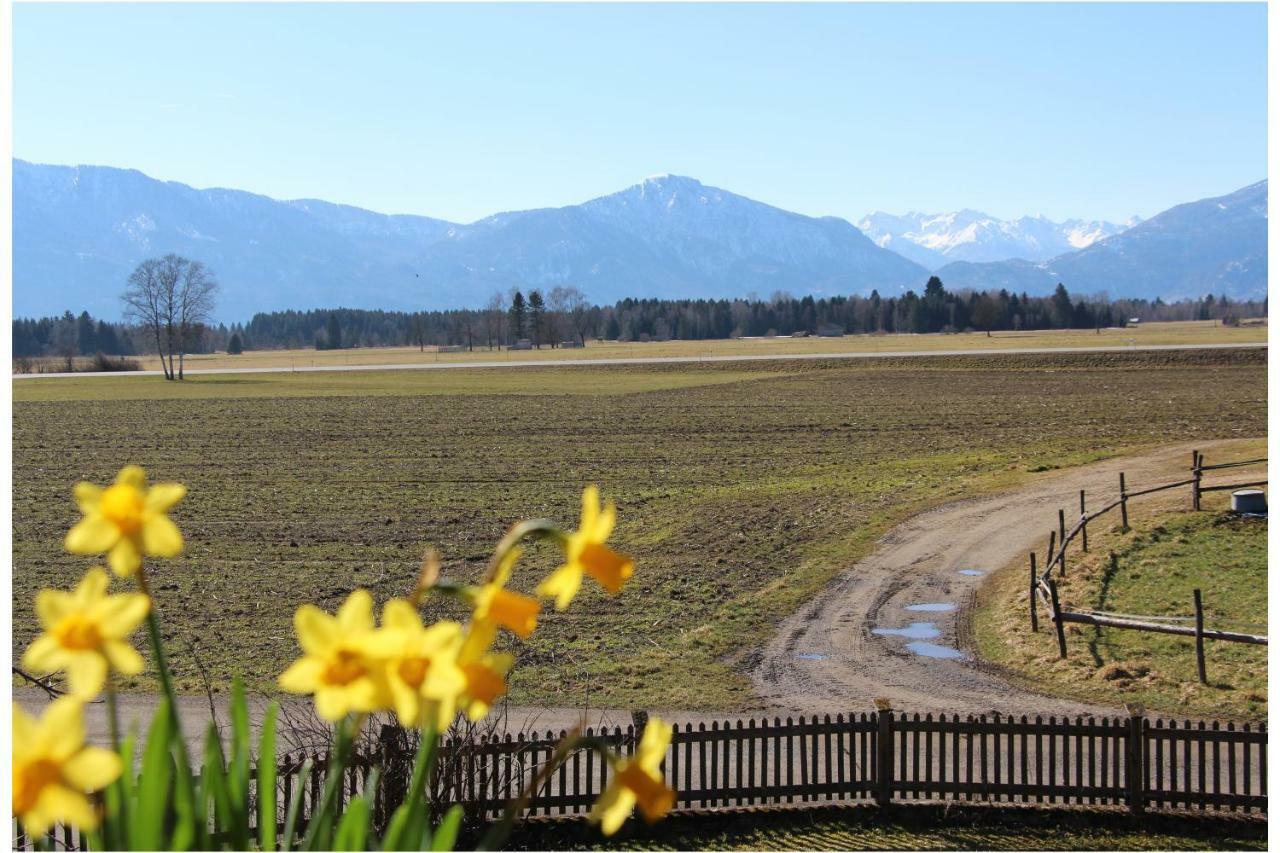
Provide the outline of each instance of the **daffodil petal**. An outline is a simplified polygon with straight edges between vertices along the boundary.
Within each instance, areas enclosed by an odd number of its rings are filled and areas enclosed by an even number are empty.
[[[13,744],[15,750],[30,746],[33,739],[35,738],[38,726],[37,721],[33,718],[17,703],[12,702],[12,722]]]
[[[121,775],[122,763],[119,755],[111,750],[95,747],[86,747],[62,765],[62,776],[75,787],[84,792],[92,792],[104,788]]]
[[[86,607],[106,596],[110,580],[108,573],[100,567],[94,567],[87,571],[73,593],[73,599],[78,607]]]
[[[555,599],[556,610],[563,611],[569,606],[581,586],[582,578],[581,569],[571,564],[566,564],[556,570],[539,584],[536,590],[538,595]]]
[[[142,539],[143,551],[148,555],[166,558],[175,557],[182,553],[184,543],[181,532],[173,521],[163,514],[146,515],[142,528]]]
[[[145,663],[142,657],[133,646],[121,640],[109,640],[104,643],[104,652],[112,669],[124,675],[135,675],[141,673],[145,667]]]
[[[81,481],[74,486],[73,491],[74,500],[82,513],[88,516],[98,508],[104,488],[89,482]]]
[[[594,529],[596,517],[599,515],[600,501],[599,487],[593,484],[584,489],[582,497],[582,511],[578,530],[587,531]]]
[[[80,697],[91,698],[101,691],[107,679],[108,669],[106,658],[97,651],[78,653],[71,657],[66,666],[68,680],[71,692]]]
[[[160,483],[152,486],[146,493],[144,500],[144,506],[146,510],[157,513],[164,513],[184,498],[187,492],[186,486],[179,483]]]
[[[37,724],[32,741],[33,751],[46,753],[55,760],[64,760],[81,748],[84,742],[83,707],[83,700],[73,696],[62,696],[49,704],[43,712]]]
[[[336,619],[313,605],[302,605],[295,613],[294,624],[300,647],[309,654],[320,654],[327,650],[340,639],[341,633]]]
[[[35,601],[35,610],[38,618],[43,628],[48,629],[54,626],[65,615],[75,607],[75,599],[73,595],[59,590],[43,589],[37,595]]]
[[[395,629],[413,629],[422,627],[421,620],[417,612],[409,602],[403,599],[396,598],[387,602],[383,610],[382,622],[384,627]]]
[[[122,537],[118,527],[101,515],[94,514],[85,517],[68,531],[63,545],[69,553],[84,555],[96,555],[112,549]]]
[[[321,671],[323,666],[321,662],[312,658],[302,658],[291,665],[278,677],[277,682],[281,689],[292,693],[307,694],[314,692],[319,684]]]
[[[318,692],[315,697],[317,714],[324,719],[330,722],[339,722],[345,717],[351,707],[345,690],[335,689],[325,689]]]
[[[134,632],[144,621],[152,603],[148,596],[138,593],[127,593],[108,596],[91,611],[98,621],[99,629],[103,636],[114,638],[122,638]]]
[[[108,553],[107,561],[113,572],[122,577],[128,577],[136,573],[142,562],[142,555],[137,542],[131,537],[122,535]]]
[[[338,626],[344,634],[349,634],[371,630],[374,628],[373,601],[371,594],[367,590],[358,589],[351,593],[336,614]]]
[[[83,829],[94,829],[98,822],[97,813],[88,799],[84,794],[59,784],[51,784],[44,788],[38,800],[37,811],[43,815],[52,815],[55,821],[67,823]]]
[[[117,475],[114,483],[130,485],[140,490],[145,488],[146,484],[146,473],[140,466],[131,464],[124,467]]]
[[[54,672],[62,668],[66,660],[65,651],[53,636],[45,633],[36,638],[23,654],[22,660],[23,666],[40,674],[46,674]]]

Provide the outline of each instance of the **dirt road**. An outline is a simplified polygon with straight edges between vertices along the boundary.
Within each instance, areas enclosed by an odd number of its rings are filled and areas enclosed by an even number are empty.
[[[1059,473],[1045,474],[1016,490],[952,503],[918,516],[890,531],[869,557],[839,575],[821,595],[787,619],[766,648],[753,676],[759,696],[769,705],[793,713],[827,712],[851,708],[869,708],[876,697],[888,698],[894,707],[914,712],[1072,714],[1113,713],[1117,710],[1038,695],[1015,686],[976,661],[967,627],[978,588],[988,574],[1033,551],[1044,552],[1059,507],[1071,513],[1082,488],[1097,496],[1095,506],[1118,493],[1118,472],[1124,471],[1130,491],[1185,477],[1192,445],[1168,447],[1147,455],[1111,460]],[[1196,446],[1208,452],[1231,442],[1201,443]]]

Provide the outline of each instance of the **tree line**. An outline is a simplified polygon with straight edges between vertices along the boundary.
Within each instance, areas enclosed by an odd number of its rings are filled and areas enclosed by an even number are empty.
[[[1123,326],[1130,321],[1217,320],[1230,324],[1245,318],[1266,316],[1267,301],[1233,301],[1223,296],[1167,303],[1159,300],[1075,298],[1060,284],[1048,297],[997,291],[948,291],[938,277],[931,277],[920,294],[814,297],[796,298],[780,291],[767,299],[623,299],[610,306],[592,305],[577,287],[494,293],[483,308],[411,312],[353,309],[259,312],[247,324],[166,323],[163,316],[114,323],[82,314],[12,321],[14,356],[123,355],[166,353],[167,362],[177,353],[177,374],[181,373],[181,353],[315,347],[319,349],[383,346],[460,346],[471,349],[507,346],[526,339],[532,347],[583,344],[589,339],[632,341],[680,339],[702,340],[765,335],[1034,330]]]

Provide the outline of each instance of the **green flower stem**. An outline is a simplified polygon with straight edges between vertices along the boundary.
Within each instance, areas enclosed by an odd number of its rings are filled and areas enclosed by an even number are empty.
[[[356,717],[349,716],[337,726],[336,744],[327,768],[321,803],[313,812],[308,821],[306,830],[301,845],[302,850],[316,850],[318,843],[322,849],[329,847],[331,839],[323,839],[319,837],[322,827],[327,824],[332,827],[332,811],[335,806],[336,797],[342,783],[347,760],[359,726],[363,725],[364,715]]]
[[[107,849],[122,847],[128,837],[127,819],[128,805],[124,778],[124,774],[132,773],[132,767],[124,766],[120,777],[113,781],[104,794],[104,800],[107,804],[108,820],[104,822],[103,833],[109,843]],[[113,751],[124,759],[121,749],[117,699],[114,687],[109,676],[105,688],[110,738]],[[102,849],[97,846],[91,846],[91,849]]]
[[[172,724],[170,728],[170,743],[176,766],[174,807],[178,818],[175,829],[174,847],[185,848],[194,838],[194,822],[196,815],[193,779],[175,693],[163,644],[154,600],[151,596],[143,567],[138,568],[136,578],[140,591],[152,601],[146,619],[148,637],[156,665],[163,692],[166,697]]]
[[[554,539],[563,545],[568,539],[568,535],[553,522],[547,519],[535,519],[520,522],[512,526],[496,546],[494,555],[485,579],[486,583],[492,581],[496,576],[497,571],[507,553],[527,537]]]
[[[587,737],[579,734],[580,730],[575,728],[559,742],[550,760],[544,765],[535,778],[518,799],[508,802],[501,819],[494,823],[480,841],[477,850],[484,851],[498,850],[505,843],[511,832],[537,791],[541,789],[554,772],[565,762],[572,751],[583,746],[591,748],[612,764],[617,759],[605,740],[594,737]]]

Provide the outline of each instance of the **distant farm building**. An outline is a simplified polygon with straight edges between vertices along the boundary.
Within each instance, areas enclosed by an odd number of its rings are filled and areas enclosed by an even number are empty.
[[[529,339],[520,339],[508,347],[509,350],[530,350],[533,348],[532,343]]]

